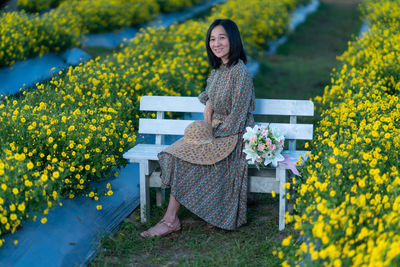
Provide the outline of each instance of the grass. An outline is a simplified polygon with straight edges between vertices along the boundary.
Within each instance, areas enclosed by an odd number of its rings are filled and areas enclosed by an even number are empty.
[[[272,255],[272,249],[280,243],[283,237],[293,232],[289,229],[282,232],[277,230],[278,214],[278,200],[261,194],[251,194],[248,205],[248,223],[235,231],[228,231],[217,229],[208,229],[206,223],[185,209],[181,209],[179,215],[184,227],[181,233],[173,234],[163,238],[143,239],[139,236],[140,232],[157,222],[167,207],[152,207],[152,221],[143,225],[138,222],[138,211],[134,212],[123,224],[119,232],[114,235],[110,235],[103,238],[101,251],[89,266],[148,266],[152,265],[169,266],[220,266],[225,264],[229,266],[241,266],[245,265],[256,266],[274,266],[279,264],[278,260]]]
[[[89,266],[246,266],[280,266],[280,260],[271,253],[280,243],[282,239],[292,233],[296,239],[297,234],[290,225],[282,232],[278,231],[278,200],[264,194],[249,194],[248,209],[248,223],[235,231],[226,231],[218,229],[208,229],[206,223],[182,207],[179,214],[183,228],[181,232],[163,238],[145,239],[140,238],[139,233],[159,221],[166,209],[166,205],[152,208],[151,221],[145,224],[139,223],[139,212],[137,208],[122,224],[119,232],[102,237],[98,254],[90,261]],[[356,7],[356,1],[352,0],[323,0],[318,12],[310,16],[305,24],[301,25],[289,38],[288,42],[279,48],[276,54],[257,58],[261,66],[260,71],[254,79],[256,98],[294,99],[309,99],[322,94],[324,88],[329,82],[332,69],[339,66],[336,57],[346,50],[347,44],[358,32],[361,26],[360,15]],[[314,123],[315,119],[302,119],[298,122]],[[155,203],[155,195],[152,191],[152,203]]]

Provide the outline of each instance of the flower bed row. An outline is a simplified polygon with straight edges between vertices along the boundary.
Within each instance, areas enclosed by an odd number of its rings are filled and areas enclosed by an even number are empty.
[[[202,1],[203,0],[166,0],[158,2],[157,0],[85,0],[81,1],[66,1],[61,3],[58,7],[47,12],[41,15],[35,14],[28,14],[22,11],[5,13],[0,18],[0,67],[12,65],[17,61],[26,59],[37,56],[41,56],[51,51],[61,51],[68,48],[80,45],[81,39],[84,34],[90,33],[111,31],[117,29],[129,26],[138,26],[152,19],[160,13],[160,7],[162,11],[175,11]]]
[[[298,244],[290,236],[282,242],[282,249],[279,253],[280,258],[286,257],[283,266],[293,266],[301,262],[306,266],[400,266],[400,131],[400,53],[400,0],[370,0],[362,3],[362,10],[371,27],[367,34],[362,38],[350,43],[348,50],[340,58],[344,65],[340,69],[333,72],[331,85],[326,87],[323,97],[314,98],[320,108],[321,118],[316,128],[310,159],[302,169],[303,178],[296,178],[287,186],[296,189],[296,209],[298,214],[287,218],[294,221],[294,227],[300,231],[305,239]]]
[[[61,3],[65,1],[66,0],[18,0],[17,3],[18,10],[23,10],[27,12],[33,13],[38,12],[52,8],[56,7]]]
[[[97,197],[95,192],[89,192],[89,182],[102,177],[115,166],[119,167],[126,163],[122,158],[122,152],[133,146],[136,139],[135,131],[138,120],[139,100],[142,95],[185,95],[198,94],[204,86],[208,70],[208,66],[204,42],[206,31],[212,19],[225,10],[231,12],[233,17],[241,17],[239,12],[248,12],[235,8],[240,1],[232,0],[215,8],[210,18],[204,21],[189,21],[178,26],[174,25],[169,28],[148,28],[141,31],[122,51],[104,59],[96,59],[69,69],[45,84],[38,84],[36,90],[26,91],[17,99],[5,97],[0,106],[0,225],[0,234],[16,231],[23,220],[34,219],[41,214],[45,216],[50,208],[60,203],[60,197],[73,197],[84,192],[91,197]],[[268,14],[259,11],[259,6],[269,2],[271,8],[287,13],[289,9],[283,10],[280,5],[289,6],[276,0],[262,1],[251,0],[248,9],[254,10],[254,14],[248,22],[242,20],[239,25],[243,33],[247,31],[255,32],[258,24],[268,20]],[[249,43],[256,43],[254,36],[250,35],[244,39]],[[279,31],[283,31],[287,26],[287,21],[283,21]],[[292,6],[301,1],[291,0]],[[110,188],[107,194],[113,194]],[[275,32],[271,36],[279,34]]]
[[[23,10],[30,13],[40,12],[47,9],[54,8],[58,6],[66,0],[18,0],[17,5],[19,10]],[[174,12],[201,2],[201,0],[157,0],[160,7],[161,12]]]

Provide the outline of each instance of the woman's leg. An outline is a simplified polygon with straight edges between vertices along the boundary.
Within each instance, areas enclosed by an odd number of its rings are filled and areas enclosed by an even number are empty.
[[[141,237],[163,236],[170,233],[178,231],[181,227],[179,219],[177,215],[180,205],[180,204],[171,193],[170,197],[169,204],[166,212],[162,220],[154,226],[149,229],[148,230],[141,233]]]
[[[180,205],[180,204],[175,198],[171,193],[168,207],[163,219],[164,220],[169,223],[173,223],[177,221],[178,219],[177,213],[179,209]]]

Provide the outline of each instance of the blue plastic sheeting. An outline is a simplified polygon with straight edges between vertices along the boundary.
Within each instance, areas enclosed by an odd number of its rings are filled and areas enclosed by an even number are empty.
[[[92,186],[96,186],[101,193],[106,188],[106,184],[110,183],[114,194],[110,196],[105,196],[96,201],[83,196],[72,199],[65,199],[62,206],[57,207],[49,212],[46,224],[40,224],[40,218],[35,222],[30,221],[24,222],[22,229],[13,234],[4,235],[5,243],[0,250],[0,266],[33,267],[38,266],[74,266],[84,264],[95,253],[99,235],[115,231],[121,223],[140,203],[139,192],[139,171],[138,164],[130,164],[119,171],[119,177],[112,179],[108,179],[99,183],[93,183]],[[97,210],[95,205],[102,205],[102,210]],[[18,244],[14,245],[13,240],[18,240]]]
[[[320,4],[318,0],[310,0],[310,2],[306,5],[301,6],[297,8],[291,13],[290,17],[290,21],[288,29],[289,29],[289,33],[293,32],[297,27],[299,25],[305,21],[308,15],[316,11],[318,8]],[[266,54],[270,54],[275,53],[278,47],[283,44],[289,39],[286,35],[276,40],[272,40],[267,42],[269,48]]]
[[[87,34],[82,40],[82,44],[89,47],[103,47],[111,49],[115,48],[122,43],[126,41],[135,37],[138,31],[137,29],[131,27],[127,27],[127,28],[113,32],[107,33]],[[160,27],[158,26],[168,27],[177,22],[182,22],[189,19],[195,15],[208,9],[212,7],[213,5],[221,3],[226,2],[226,0],[210,0],[205,2],[191,7],[180,12],[176,12],[165,14],[161,14],[156,17],[153,21],[143,26]]]
[[[74,48],[65,52],[60,56],[58,56],[54,53],[45,54],[44,56],[17,62],[11,67],[0,68],[0,94],[5,95],[9,95],[14,94],[26,87],[32,86],[39,82],[50,78],[55,73],[71,65],[77,65],[80,61],[89,59],[90,57],[87,53],[80,49]]]
[[[89,47],[104,47],[109,49],[113,49],[115,48],[126,40],[128,40],[132,38],[134,38],[138,31],[137,29],[130,27],[124,29],[113,32],[108,33],[88,34],[87,35],[83,37],[82,42],[83,45]]]
[[[61,58],[65,61],[67,65],[73,65],[71,66],[77,65],[82,62],[85,61],[87,61],[91,59],[91,56],[87,53],[81,49],[77,48],[73,48],[64,52],[61,56]]]
[[[360,39],[361,38],[364,37],[367,33],[371,27],[368,22],[368,21],[365,20],[362,25],[360,31],[358,35]]]
[[[27,86],[35,85],[38,81],[50,78],[52,73],[51,70],[53,67],[60,68],[64,68],[67,66],[65,62],[54,53],[51,53],[39,58],[29,59],[25,61],[21,61],[14,64],[11,68],[9,67],[0,69],[0,94],[5,95],[13,94],[18,92],[20,88]]]

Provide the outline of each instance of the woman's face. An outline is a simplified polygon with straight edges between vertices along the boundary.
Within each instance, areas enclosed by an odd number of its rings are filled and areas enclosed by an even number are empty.
[[[228,35],[223,26],[219,25],[217,25],[211,30],[209,45],[211,49],[215,56],[221,59],[224,64],[228,63],[229,59],[229,55],[230,47]]]

